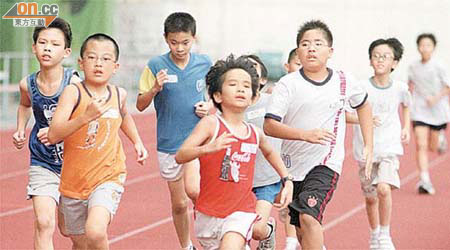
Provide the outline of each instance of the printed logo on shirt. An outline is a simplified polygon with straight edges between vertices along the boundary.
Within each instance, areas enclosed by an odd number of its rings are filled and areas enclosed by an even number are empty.
[[[57,106],[57,104],[55,104],[45,105],[44,103],[43,108],[43,112],[44,116],[46,119],[49,125],[50,125],[53,116]]]
[[[244,152],[245,153],[249,153],[256,154],[257,150],[257,144],[243,143],[242,142],[240,151]]]
[[[248,120],[252,120],[257,118],[264,117],[266,112],[265,108],[261,108],[259,109],[247,112],[246,115]]]
[[[201,79],[197,80],[196,84],[196,88],[198,92],[200,92],[204,90],[206,86],[206,84],[205,79]]]
[[[332,102],[329,106],[330,109],[337,110],[344,108],[345,102],[345,98],[340,98],[339,101],[337,101],[333,103]]]
[[[177,75],[168,75],[168,80],[165,82],[170,83],[177,83],[178,81],[178,79]]]
[[[234,152],[231,157],[231,161],[246,162],[250,162],[251,154],[252,153],[245,152],[247,153],[239,154],[238,152]]]
[[[290,155],[286,154],[282,154],[281,156],[284,163],[286,167],[287,168],[291,168],[292,164],[291,166],[291,162]]]
[[[309,207],[315,207],[317,204],[317,198],[313,196],[309,196],[307,202]]]
[[[120,114],[118,110],[112,108],[108,110],[102,114],[101,118],[105,118],[116,119],[120,117]]]

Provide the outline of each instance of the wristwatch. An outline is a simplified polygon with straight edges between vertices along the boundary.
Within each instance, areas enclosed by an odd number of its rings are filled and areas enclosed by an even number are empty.
[[[289,174],[290,175],[288,175],[285,177],[281,178],[281,182],[283,187],[285,186],[286,181],[290,181],[293,182],[294,180],[293,176]]]

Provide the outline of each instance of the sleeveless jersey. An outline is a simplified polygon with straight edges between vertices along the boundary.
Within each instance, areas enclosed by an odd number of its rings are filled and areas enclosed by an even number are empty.
[[[63,142],[58,143],[55,145],[46,146],[39,141],[37,134],[41,128],[49,127],[54,113],[56,109],[59,98],[64,88],[69,84],[71,79],[74,74],[77,74],[75,70],[67,68],[64,68],[63,73],[63,77],[58,90],[53,96],[47,96],[41,93],[38,86],[37,81],[38,72],[33,73],[27,77],[27,85],[32,107],[35,123],[32,129],[29,139],[30,161],[30,165],[43,167],[60,175],[63,157]]]
[[[120,138],[118,133],[122,122],[122,117],[120,111],[120,98],[118,88],[107,84],[109,95],[106,101],[110,108],[99,118],[90,122],[79,129],[63,140],[65,144],[64,161],[61,176],[60,193],[70,198],[86,200],[94,189],[101,184],[110,181],[123,185],[126,177],[125,156]],[[84,113],[89,103],[92,96],[82,82],[75,84],[78,89],[79,96],[78,103],[71,115],[70,119],[74,119]]]
[[[200,191],[196,206],[197,210],[207,215],[220,218],[224,218],[236,211],[249,212],[255,212],[256,198],[252,190],[255,160],[257,150],[259,146],[259,139],[257,131],[253,126],[246,123],[248,133],[243,139],[234,135],[224,120],[220,117],[216,116],[217,120],[216,131],[211,141],[213,141],[222,134],[226,132],[231,133],[238,142],[233,142],[230,148],[209,154],[200,157]]]

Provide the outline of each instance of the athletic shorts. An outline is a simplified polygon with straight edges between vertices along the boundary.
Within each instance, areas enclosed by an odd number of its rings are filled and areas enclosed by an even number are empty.
[[[29,181],[27,187],[27,199],[31,199],[34,196],[48,196],[54,199],[57,204],[59,203],[60,195],[59,189],[60,179],[60,175],[43,167],[39,166],[30,166],[29,171]]]
[[[413,127],[420,126],[424,126],[428,127],[432,130],[438,131],[443,130],[445,130],[447,126],[447,124],[446,123],[439,125],[433,125],[420,121],[413,121],[412,124],[413,122]]]
[[[374,162],[372,167],[371,178],[370,180],[366,180],[365,175],[365,162],[358,162],[359,168],[359,174],[361,187],[364,197],[376,197],[377,195],[376,185],[379,183],[386,183],[397,189],[400,188],[400,179],[398,171],[399,169],[399,161],[396,156],[392,156],[381,159],[382,160],[378,162]]]
[[[219,249],[222,238],[228,232],[235,232],[240,234],[245,239],[247,247],[251,239],[254,224],[260,217],[255,213],[242,212],[238,211],[233,213],[225,218],[220,218],[209,216],[198,211],[195,211],[195,217],[194,228],[196,237],[203,249],[208,250]]]
[[[319,165],[315,167],[308,173],[303,181],[294,181],[293,200],[291,204],[289,204],[289,214],[291,218],[290,223],[291,224],[297,227],[301,227],[299,218],[300,214],[307,214],[315,218],[320,223],[322,223],[323,215],[326,206],[331,199],[334,192],[337,186],[337,182],[339,178],[338,174],[326,166],[322,165]]]
[[[281,186],[281,181],[277,182],[276,183],[258,187],[254,187],[252,190],[258,200],[263,200],[267,201],[272,204],[274,203],[276,197],[280,191]]]
[[[63,195],[61,197],[59,209],[64,217],[64,222],[65,232],[70,235],[80,235],[85,233],[85,225],[87,220],[89,208],[100,206],[106,208],[110,214],[112,219],[118,208],[124,189],[124,187],[114,182],[107,182],[98,186],[90,195],[87,200],[72,199]]]
[[[164,153],[160,152],[157,152],[158,159],[159,161],[160,175],[167,181],[176,181],[182,177],[182,164],[177,164],[175,160],[175,155],[173,154]]]

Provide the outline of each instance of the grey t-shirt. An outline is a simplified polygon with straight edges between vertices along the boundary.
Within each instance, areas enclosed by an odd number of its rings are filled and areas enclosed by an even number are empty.
[[[276,183],[280,181],[279,175],[265,158],[259,149],[256,156],[255,165],[255,169],[254,176],[253,187],[259,187],[268,185]],[[250,123],[262,129],[264,121],[264,117],[266,113],[266,108],[269,103],[270,98],[270,94],[265,93],[261,93],[259,98],[256,103],[249,107],[246,111],[245,116],[245,120]],[[270,136],[266,136],[266,138],[272,146],[277,152],[280,152],[282,140]]]

